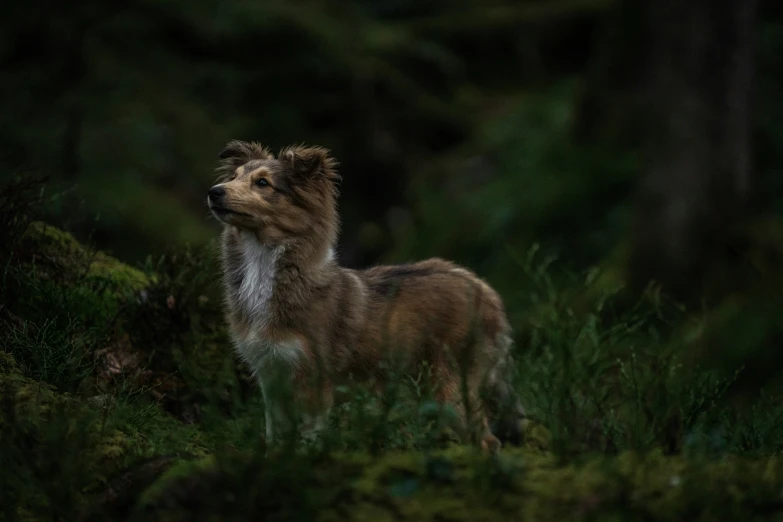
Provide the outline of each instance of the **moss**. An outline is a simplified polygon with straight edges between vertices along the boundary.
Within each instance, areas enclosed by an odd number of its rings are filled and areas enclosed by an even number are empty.
[[[91,251],[80,244],[71,234],[41,222],[32,222],[27,230],[24,239],[36,253],[54,263],[60,268],[70,272],[72,276],[83,275],[85,283],[104,283],[111,289],[117,291],[140,291],[151,283],[150,276],[139,270],[131,267],[104,253]]]
[[[69,509],[94,510],[98,498],[103,496],[112,479],[126,470],[137,467],[137,463],[160,454],[175,453],[190,457],[208,455],[197,426],[184,426],[155,405],[145,412],[143,404],[128,405],[122,402],[107,409],[91,407],[76,396],[57,392],[54,387],[24,376],[11,354],[0,351],[0,435],[3,445],[0,449],[0,462],[18,463],[19,469],[12,468],[4,471],[11,474],[7,478],[17,477],[10,491],[11,498],[23,499],[29,513],[17,512],[21,519],[39,520],[48,518],[43,513],[62,508],[63,504],[50,489],[70,490]]]
[[[526,449],[533,451],[539,451],[544,452],[550,449],[552,436],[549,430],[544,426],[536,422],[530,421],[526,425],[523,431],[523,444]]]
[[[12,354],[0,350],[0,378],[9,378],[13,376],[18,376],[16,377],[21,378],[20,370]]]
[[[596,457],[580,463],[558,465],[545,455],[525,450],[506,451],[499,459],[491,460],[471,450],[456,448],[426,455],[411,453],[392,453],[377,457],[361,453],[334,455],[327,459],[309,459],[309,477],[297,476],[295,481],[277,486],[303,502],[315,502],[316,521],[345,520],[433,520],[578,520],[602,517],[641,518],[651,520],[689,520],[691,516],[704,516],[712,520],[728,519],[742,512],[747,519],[766,514],[770,505],[779,505],[779,490],[783,483],[783,459],[750,460],[690,461],[681,457],[668,457],[656,452],[645,455],[625,452],[616,458]],[[272,466],[283,462],[262,462],[246,456],[244,471],[228,470],[227,463],[209,459],[172,469],[147,490],[140,505],[147,508],[149,516],[165,498],[165,513],[175,519],[202,519],[223,509],[227,515],[231,506],[197,502],[199,511],[189,511],[189,500],[180,504],[169,502],[173,498],[184,499],[183,490],[202,491],[196,485],[208,481],[213,499],[222,498],[224,487],[234,494],[233,507],[257,505],[258,500],[245,496],[269,494],[267,490],[248,486],[242,489],[234,481],[240,476],[262,485]],[[275,512],[257,513],[250,510],[245,516],[276,516]],[[298,469],[297,460],[305,457],[291,457],[285,462]],[[231,465],[242,467],[242,461],[233,456]]]
[[[144,458],[152,457],[158,455],[173,455],[195,458],[206,456],[212,445],[199,426],[192,424],[184,424],[163,410],[159,404],[150,403],[136,405],[124,405],[114,412],[118,426],[125,433],[137,444],[134,450],[137,456]]]
[[[105,424],[99,415],[76,397],[66,393],[59,393],[50,385],[25,377],[11,354],[0,352],[0,437],[1,442],[0,457],[5,475],[0,482],[11,499],[15,499],[22,508],[16,513],[23,519],[47,519],[46,514],[60,510],[81,510],[88,505],[90,492],[99,490],[109,477],[133,460],[133,448],[138,444],[124,433]]]
[[[138,507],[142,509],[157,502],[161,497],[165,496],[168,489],[181,480],[189,478],[196,474],[217,471],[215,455],[211,455],[201,459],[192,461],[183,461],[175,464],[162,474],[143,493],[138,500]]]
[[[40,222],[33,222],[27,228],[16,249],[6,289],[8,306],[13,307],[18,315],[39,325],[54,318],[59,318],[66,322],[74,320],[84,325],[106,329],[115,321],[123,305],[130,301],[143,298],[143,290],[153,282],[154,278],[101,252],[94,252],[78,243],[72,235]]]
[[[5,352],[0,352],[0,388],[3,400],[14,409],[0,409],[0,427],[8,427],[6,423],[13,422],[17,427],[25,426],[32,430],[45,429],[52,419],[66,413],[91,423],[80,427],[88,429],[96,438],[94,458],[102,462],[120,462],[128,453],[133,444],[127,435],[116,429],[107,429],[94,414],[94,411],[76,397],[66,393],[58,393],[52,386],[23,376],[12,355]]]
[[[47,250],[84,258],[86,257],[86,251],[78,241],[70,234],[60,229],[39,221],[33,221],[25,232],[28,238],[34,238],[37,244]]]
[[[27,424],[38,426],[46,423],[50,415],[73,405],[75,401],[69,395],[56,393],[52,386],[24,377],[13,356],[8,353],[0,352],[0,389],[8,407],[0,410],[0,427],[7,427],[8,422],[17,421],[21,418]]]
[[[103,281],[110,283],[112,287],[118,290],[140,291],[154,281],[154,275],[150,276],[115,259],[102,253],[97,253],[90,264],[88,275],[88,279]]]

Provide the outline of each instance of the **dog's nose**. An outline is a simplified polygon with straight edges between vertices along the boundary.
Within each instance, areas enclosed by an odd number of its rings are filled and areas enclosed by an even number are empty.
[[[218,185],[211,187],[208,193],[209,198],[213,200],[219,199],[220,198],[225,195],[225,189],[219,185]]]

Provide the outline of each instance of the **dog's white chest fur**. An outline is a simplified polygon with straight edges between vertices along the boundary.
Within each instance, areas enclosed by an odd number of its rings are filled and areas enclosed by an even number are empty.
[[[242,275],[241,282],[237,292],[237,303],[242,313],[252,321],[254,326],[264,330],[268,327],[269,320],[270,304],[274,291],[277,262],[282,252],[282,247],[269,247],[261,244],[251,235],[243,233],[241,237],[242,253],[242,262],[239,269]]]
[[[273,311],[273,301],[278,261],[283,252],[283,247],[270,247],[260,244],[255,237],[248,233],[243,232],[240,239],[242,252],[241,264],[237,269],[242,282],[232,296],[235,301],[235,309],[248,320],[250,328],[243,333],[235,332],[233,337],[238,354],[249,367],[260,386],[265,401],[266,437],[268,443],[274,442],[279,436],[278,430],[287,425],[287,420],[282,409],[275,396],[275,388],[280,384],[275,380],[280,379],[285,383],[292,375],[292,371],[301,358],[303,351],[302,343],[296,338],[272,340],[269,336]]]
[[[243,233],[241,237],[242,253],[242,263],[239,269],[242,276],[240,285],[235,295],[238,309],[250,322],[250,331],[245,335],[236,335],[234,339],[238,353],[249,366],[258,379],[262,379],[265,373],[279,369],[281,365],[291,367],[297,362],[302,350],[301,344],[295,339],[280,341],[271,341],[267,336],[271,315],[277,263],[283,251],[282,247],[269,247],[261,244],[251,234]]]

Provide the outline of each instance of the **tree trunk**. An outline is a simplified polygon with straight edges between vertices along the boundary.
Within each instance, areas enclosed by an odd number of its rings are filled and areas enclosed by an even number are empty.
[[[727,232],[741,215],[751,188],[751,100],[755,44],[754,40],[757,0],[645,0],[646,6],[649,63],[645,97],[647,108],[649,161],[639,189],[631,266],[638,283],[656,279],[675,293],[694,290],[710,260],[721,254]]]

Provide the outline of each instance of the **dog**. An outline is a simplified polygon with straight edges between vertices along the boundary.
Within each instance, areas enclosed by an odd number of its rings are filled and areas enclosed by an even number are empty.
[[[520,439],[526,414],[509,381],[511,332],[500,295],[472,271],[438,257],[407,264],[376,266],[358,271],[340,266],[334,254],[340,226],[338,211],[338,162],[324,146],[286,146],[276,155],[260,143],[231,140],[219,154],[220,180],[208,190],[207,202],[212,214],[223,224],[220,251],[227,324],[238,355],[249,367],[260,385],[266,407],[266,443],[279,442],[296,420],[293,413],[273,392],[276,383],[286,385],[291,396],[304,405],[301,415],[318,428],[335,401],[335,387],[349,379],[372,380],[381,387],[389,378],[387,362],[393,360],[412,372],[424,362],[430,367],[430,381],[436,400],[454,407],[461,417],[461,432],[488,452],[495,452],[503,445],[496,433],[503,431],[508,439]],[[501,416],[502,404],[509,413]]]

